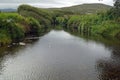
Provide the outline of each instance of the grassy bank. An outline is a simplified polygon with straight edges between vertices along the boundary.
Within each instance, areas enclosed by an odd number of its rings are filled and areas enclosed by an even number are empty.
[[[92,36],[100,35],[104,37],[109,37],[118,38],[119,40],[120,36],[120,29],[119,24],[120,26],[119,17],[120,16],[116,17],[115,11],[116,10],[111,7],[111,9],[110,10],[110,6],[107,6],[105,5],[107,11],[103,10],[104,11],[94,13],[86,14],[80,14],[76,13],[79,11],[73,11],[75,12],[68,10],[70,11],[66,10],[65,12],[64,8],[58,9],[43,9],[34,7],[27,5],[21,5],[18,9],[18,13],[23,16],[25,17],[29,17],[30,16],[34,18],[42,25],[44,29],[41,30],[47,29],[47,27],[54,26],[55,26],[59,28],[60,28],[60,26],[63,28],[68,29],[72,32],[77,32],[83,35],[87,35]],[[73,8],[75,8],[74,6]]]
[[[9,44],[13,42],[17,42],[21,41],[27,36],[38,36],[43,32],[54,27],[50,27],[53,26],[57,29],[61,29],[61,28],[69,30],[69,31],[81,34],[81,35],[94,36],[110,37],[120,39],[120,17],[119,13],[118,13],[120,9],[117,10],[117,8],[111,8],[109,11],[107,7],[106,6],[107,10],[105,13],[104,11],[93,13],[87,14],[78,14],[78,11],[74,11],[74,12],[70,10],[69,11],[62,8],[60,9],[43,9],[34,7],[27,5],[20,5],[18,9],[18,14],[17,12],[11,13],[0,13],[0,45],[2,45]],[[75,6],[74,8],[76,8]]]
[[[29,17],[30,18],[26,18],[22,16],[17,13],[0,13],[0,45],[10,44],[12,42],[17,42],[22,41],[25,37],[29,35],[33,35],[38,36],[40,32],[41,25],[39,23],[36,19]]]
[[[83,35],[89,35],[91,36],[100,35],[104,37],[112,37],[120,39],[120,25],[119,18],[115,19],[113,19],[115,18],[111,19],[111,16],[106,13],[108,12],[104,12],[104,13],[91,14],[81,15],[72,15],[67,17],[61,16],[63,17],[57,17],[56,20],[56,24],[59,25],[63,26],[64,28],[68,29],[72,32],[77,32]]]

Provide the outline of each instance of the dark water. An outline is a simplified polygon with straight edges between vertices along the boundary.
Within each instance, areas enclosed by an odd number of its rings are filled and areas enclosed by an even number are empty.
[[[48,33],[42,37],[37,41],[31,44],[27,44],[26,46],[19,46],[8,48],[1,48],[0,51],[0,80],[120,80],[120,46],[115,46],[109,45],[109,46],[99,42],[100,43],[90,40],[86,40],[82,38],[71,35],[68,33],[64,31],[58,31],[52,30],[52,31]]]

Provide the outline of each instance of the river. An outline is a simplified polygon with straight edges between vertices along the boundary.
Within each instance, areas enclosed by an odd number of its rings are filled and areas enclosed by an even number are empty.
[[[40,38],[39,40],[32,43],[27,43],[27,45],[25,46],[16,46],[9,48],[1,48],[0,51],[0,80],[120,80],[120,46],[111,45],[107,45],[101,42],[97,42],[93,40],[88,40],[75,36],[74,36],[63,30],[51,30],[50,32],[41,37]]]

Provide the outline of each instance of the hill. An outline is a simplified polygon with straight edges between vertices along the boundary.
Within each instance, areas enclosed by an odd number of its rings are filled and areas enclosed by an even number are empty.
[[[52,19],[51,14],[52,13],[47,11],[49,10],[44,9],[31,6],[27,5],[20,5],[18,9],[18,13],[21,15],[25,17],[32,17],[38,20],[41,25],[45,27],[46,27],[50,26]]]
[[[68,7],[58,8],[54,8],[54,10],[61,10],[66,11],[70,11],[74,13],[77,13],[86,14],[99,12],[109,10],[112,6],[107,5],[98,3],[94,3],[90,4],[85,4],[79,5]]]
[[[56,17],[61,16],[68,15],[83,14],[88,14],[100,12],[106,11],[110,9],[112,7],[104,4],[93,3],[95,4],[85,4],[68,7],[58,8],[39,8],[27,5],[20,5],[18,9],[18,13],[21,15],[25,17],[32,17],[38,20],[41,25],[45,27],[47,27],[51,25],[54,25],[56,20]]]

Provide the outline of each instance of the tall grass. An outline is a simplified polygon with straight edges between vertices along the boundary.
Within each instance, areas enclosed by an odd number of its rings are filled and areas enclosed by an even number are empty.
[[[25,36],[30,35],[40,36],[39,35],[41,30],[41,26],[37,20],[33,18],[27,17],[29,18],[26,18],[16,13],[0,13],[0,44],[5,44],[9,43],[8,44],[12,42],[18,42],[23,40]]]
[[[69,17],[66,22],[64,17],[58,17],[56,18],[57,24],[61,25],[62,26],[64,25],[65,27],[66,24],[63,23],[67,23],[67,30],[68,29],[74,32],[80,32],[80,34],[89,35],[100,35],[106,37],[104,36],[111,37],[120,38],[120,28],[119,24],[120,26],[119,17],[118,19],[114,19],[113,16],[111,19],[111,15],[107,15],[109,14],[105,12],[105,13],[90,14],[84,15],[73,15],[69,16]]]

